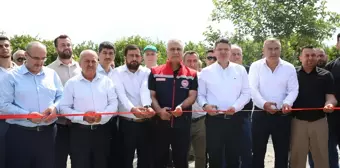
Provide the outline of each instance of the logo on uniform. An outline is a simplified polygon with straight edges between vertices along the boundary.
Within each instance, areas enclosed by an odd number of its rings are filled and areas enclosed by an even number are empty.
[[[183,88],[187,88],[189,84],[189,81],[187,80],[182,80],[181,84]]]

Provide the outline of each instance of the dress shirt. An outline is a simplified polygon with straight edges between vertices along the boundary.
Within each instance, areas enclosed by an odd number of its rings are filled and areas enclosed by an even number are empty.
[[[36,74],[30,73],[24,64],[9,73],[1,82],[0,109],[2,111],[6,114],[28,114],[32,112],[38,112],[43,113],[49,106],[55,106],[58,110],[58,105],[61,98],[62,97],[63,87],[58,75],[55,71],[47,67],[43,67],[40,73]],[[52,123],[44,123],[36,124],[26,119],[7,119],[6,121],[11,124],[17,124],[23,126],[30,127],[34,127],[40,125],[48,125]]]
[[[109,72],[106,72],[103,67],[99,64],[98,64],[97,68],[97,72],[101,74],[110,77],[108,78],[112,78],[113,74],[113,70],[110,66],[110,68]]]
[[[283,104],[287,104],[292,106],[297,97],[299,88],[296,70],[292,64],[281,59],[280,59],[278,64],[274,71],[273,71],[267,66],[266,59],[264,58],[255,62],[250,66],[249,75],[249,82],[251,90],[252,99],[254,103],[258,108],[263,109],[266,102],[275,102],[278,109],[281,109]]]
[[[206,112],[194,112],[196,111],[203,111],[202,106],[199,105],[197,101],[197,99],[194,104],[192,106],[192,110],[194,111],[192,114],[192,118],[198,118],[202,116],[206,115]],[[200,72],[197,72],[197,74],[198,80],[200,76]]]
[[[205,68],[201,71],[200,76],[198,81],[199,85],[198,90],[198,102],[201,107],[205,104],[216,105],[219,110],[226,110],[230,108],[230,107],[234,107],[236,112],[237,112],[243,109],[245,105],[249,102],[250,98],[250,90],[248,81],[248,77],[246,69],[241,65],[230,62],[227,68],[223,69],[218,62],[217,62]]]
[[[8,73],[18,67],[14,62],[10,63],[12,64],[10,69],[6,69],[2,67],[0,67],[0,81],[1,81],[5,78]],[[2,113],[0,110],[0,115]]]
[[[124,65],[114,69],[114,80],[117,85],[118,88],[119,86],[118,92],[119,102],[118,111],[121,112],[130,112],[131,108],[136,107],[142,107],[147,105],[150,106],[152,101],[151,100],[151,96],[150,91],[148,88],[148,78],[150,73],[150,69],[147,68],[142,66],[139,66],[138,70],[134,73],[130,71],[129,70],[126,65]],[[118,115],[130,118],[137,119],[134,114],[120,114]],[[122,91],[125,93],[120,93],[120,91]]]
[[[84,113],[90,111],[99,112],[116,112],[118,102],[113,83],[108,77],[97,73],[95,78],[91,82],[84,78],[82,74],[77,75],[66,82],[63,94],[63,97],[60,103],[60,109],[62,114],[75,114]],[[73,123],[77,123],[85,125],[93,125],[83,120],[83,116],[71,116],[66,118],[70,119]],[[104,124],[108,122],[113,115],[103,115],[99,124]]]
[[[72,60],[71,64],[65,64],[60,61],[59,56],[56,60],[47,66],[48,67],[56,71],[59,76],[61,80],[63,85],[71,78],[81,73],[81,68],[78,63],[74,60],[72,58]]]

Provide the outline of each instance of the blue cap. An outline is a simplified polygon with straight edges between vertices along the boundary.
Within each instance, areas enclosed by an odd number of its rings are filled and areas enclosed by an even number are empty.
[[[156,52],[157,52],[157,48],[155,46],[151,45],[147,45],[144,49],[143,51],[146,52],[144,51],[150,50]]]

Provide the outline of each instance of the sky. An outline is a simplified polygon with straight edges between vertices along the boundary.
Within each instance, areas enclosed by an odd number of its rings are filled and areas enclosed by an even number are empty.
[[[9,0],[1,3],[2,6],[8,6],[1,9],[3,14],[7,13],[11,15],[2,15],[2,23],[8,23],[0,25],[0,31],[4,31],[7,35],[11,36],[15,34],[28,34],[34,36],[38,36],[44,39],[52,40],[60,34],[65,34],[69,35],[74,43],[78,43],[91,40],[97,43],[104,41],[114,41],[124,37],[139,35],[143,37],[148,37],[154,40],[159,40],[166,41],[173,38],[177,38],[185,42],[192,41],[196,42],[204,40],[203,32],[205,31],[207,26],[211,24],[209,18],[214,7],[211,0],[94,0]],[[219,24],[214,24],[214,27],[219,28],[223,31],[233,31],[233,26],[228,20]],[[339,11],[340,0],[328,0],[328,8],[332,11]],[[330,40],[326,41],[327,44],[333,45],[337,33],[340,33],[340,28]]]

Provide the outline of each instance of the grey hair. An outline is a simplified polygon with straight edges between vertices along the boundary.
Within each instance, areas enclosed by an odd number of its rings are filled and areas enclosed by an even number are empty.
[[[184,45],[182,41],[177,39],[170,39],[167,43],[167,50],[170,43],[177,43],[181,45],[182,49],[184,49]]]
[[[281,43],[279,39],[275,38],[269,38],[265,40],[263,44],[263,48],[268,42],[277,42],[281,47]]]
[[[241,53],[243,52],[241,47],[235,44],[233,44],[232,46],[231,44],[231,49],[240,49]]]
[[[18,50],[12,55],[14,60],[15,59],[16,59],[18,54],[20,53],[18,52],[22,52],[25,53],[25,51],[20,49]]]

